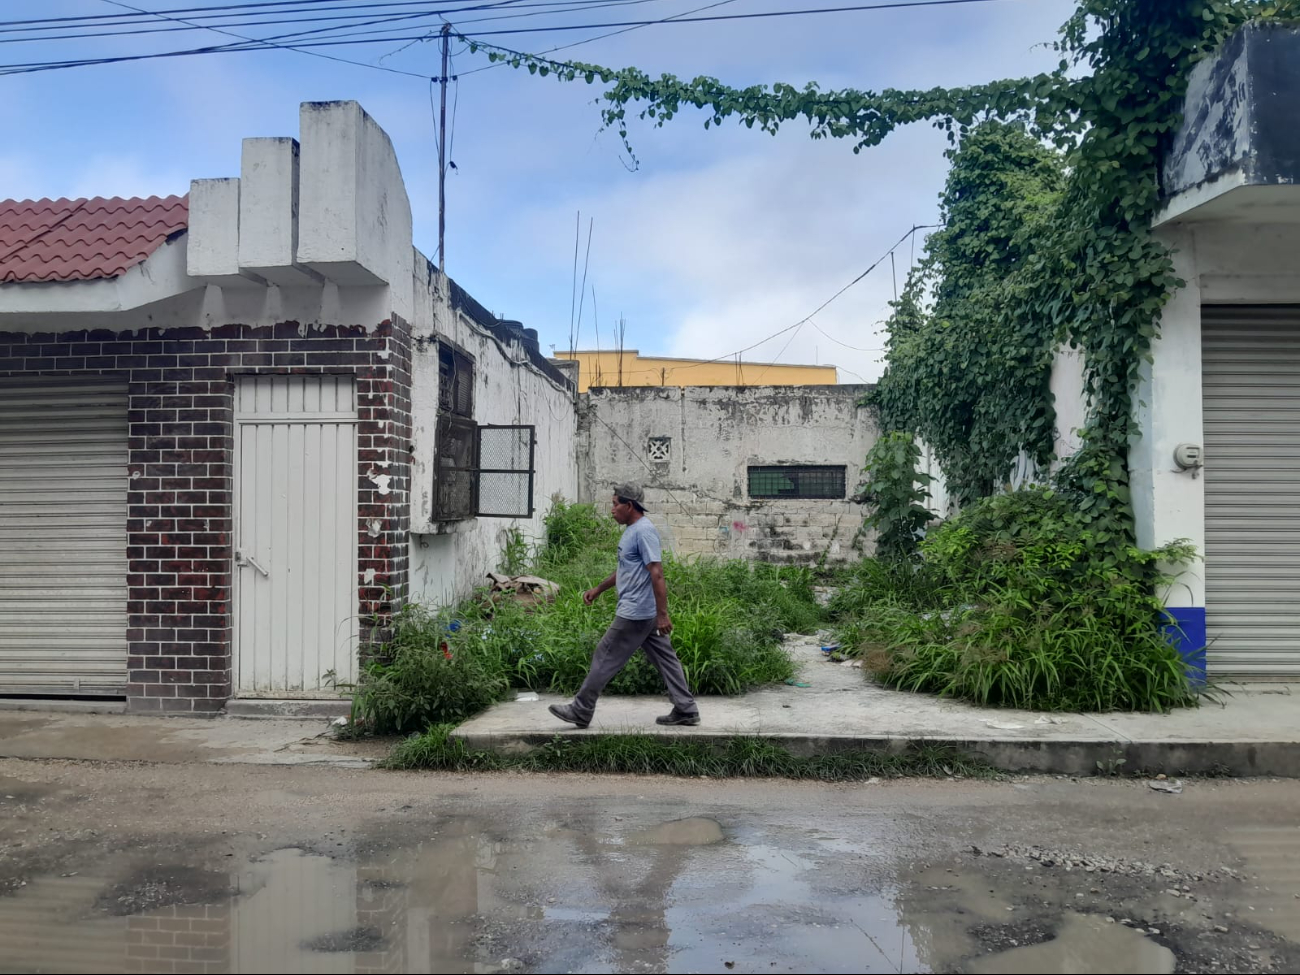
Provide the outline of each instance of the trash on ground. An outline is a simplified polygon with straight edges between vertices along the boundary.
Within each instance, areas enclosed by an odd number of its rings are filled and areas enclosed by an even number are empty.
[[[1000,722],[985,720],[983,723],[988,727],[999,730],[1022,730],[1024,725],[1015,723],[1005,722]]]
[[[841,660],[840,665],[844,667],[858,668],[862,668],[862,661],[858,659]]]
[[[494,603],[502,598],[511,597],[522,606],[529,608],[545,603],[553,602],[558,594],[560,587],[555,583],[537,576],[509,576],[489,571],[488,576],[492,583],[488,596],[489,601]]]
[[[798,681],[792,678],[786,680],[785,684],[792,686],[803,688],[807,688],[811,686],[810,683]]]
[[[840,648],[839,644],[832,644],[828,645],[824,645],[820,647],[822,653],[829,655],[839,650]]]
[[[1183,785],[1181,780],[1150,780],[1147,784],[1152,790],[1168,794],[1181,794],[1183,790]]]
[[[538,695],[536,692],[528,691],[522,691],[517,693],[516,698],[516,702],[536,702],[540,700]]]
[[[346,727],[349,723],[349,718],[345,716],[335,718],[331,723],[333,727]]]

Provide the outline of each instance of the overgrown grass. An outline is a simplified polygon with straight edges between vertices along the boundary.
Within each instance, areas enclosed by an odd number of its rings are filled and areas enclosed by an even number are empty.
[[[409,605],[398,614],[390,642],[373,649],[354,693],[354,724],[377,733],[408,733],[439,723],[462,721],[518,688],[572,695],[581,686],[597,643],[613,618],[617,597],[610,592],[588,607],[581,595],[614,571],[619,527],[591,506],[556,502],[546,520],[546,537],[529,561],[528,570],[560,584],[555,602],[529,608],[508,597],[491,600],[484,592],[455,606],[433,611]],[[794,665],[781,645],[785,632],[814,632],[826,619],[814,596],[812,570],[706,559],[682,561],[665,558],[674,646],[695,694],[737,695],[753,687],[784,681],[794,675]],[[612,694],[655,694],[663,691],[661,679],[640,653],[607,688]],[[518,539],[510,545],[510,567],[519,570],[523,557]]]
[[[536,772],[566,772],[760,778],[764,777],[834,782],[919,776],[993,777],[999,772],[980,760],[946,748],[923,746],[898,754],[862,749],[809,757],[796,756],[768,738],[733,737],[717,742],[678,737],[643,735],[560,736],[524,755],[471,750],[463,740],[451,737],[453,725],[440,725],[401,741],[384,765],[391,769],[426,769],[447,771],[514,770]]]
[[[866,670],[887,685],[970,700],[980,704],[1042,710],[1096,711],[1129,710],[1161,712],[1199,702],[1198,681],[1160,626],[1169,621],[1156,592],[1170,581],[1160,574],[1159,563],[1186,562],[1193,552],[1179,543],[1153,553],[1130,549],[1122,562],[1098,558],[1095,543],[1073,500],[1044,489],[1027,489],[984,500],[933,531],[922,545],[921,559],[859,565],[844,583],[831,608],[843,647],[863,658]]]

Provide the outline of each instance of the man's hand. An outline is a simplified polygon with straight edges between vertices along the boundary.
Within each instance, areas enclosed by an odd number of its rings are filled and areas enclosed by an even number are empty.
[[[657,615],[656,620],[656,627],[658,635],[666,636],[672,633],[673,625],[669,616],[666,612]]]
[[[588,590],[584,592],[583,597],[584,602],[587,606],[593,604],[600,595],[602,591],[599,587]]]

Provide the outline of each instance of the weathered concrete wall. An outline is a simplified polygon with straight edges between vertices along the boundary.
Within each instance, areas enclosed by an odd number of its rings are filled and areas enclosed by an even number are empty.
[[[520,343],[502,335],[464,309],[453,306],[446,288],[417,290],[417,325],[413,346],[413,410],[414,444],[412,516],[411,584],[415,601],[438,606],[460,598],[485,581],[485,573],[498,567],[510,529],[519,529],[530,543],[541,541],[544,518],[554,495],[573,501],[577,496],[577,427],[572,388],[562,385],[562,377],[539,368]],[[438,336],[446,339],[474,358],[474,420],[481,425],[531,424],[536,427],[534,498],[535,512],[531,519],[476,518],[440,523],[433,521],[433,485],[436,423],[438,412]]]
[[[871,413],[857,404],[870,387],[857,385],[830,386],[637,388],[595,388],[581,398],[579,465],[581,498],[607,507],[614,482],[631,478],[646,484],[648,510],[667,543],[677,555],[711,555],[789,562],[813,562],[824,554],[833,561],[856,557],[865,541],[859,536],[864,510],[848,500],[757,500],[748,496],[748,467],[756,465],[841,465],[846,468],[846,494],[854,493],[865,456],[878,435]]]

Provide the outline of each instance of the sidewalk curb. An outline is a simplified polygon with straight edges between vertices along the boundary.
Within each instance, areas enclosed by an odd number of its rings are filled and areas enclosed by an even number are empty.
[[[650,734],[718,745],[737,737],[759,737],[782,745],[798,757],[811,757],[853,750],[866,750],[900,754],[917,747],[946,747],[983,760],[1005,771],[1077,775],[1091,775],[1114,768],[1125,774],[1143,772],[1188,775],[1300,778],[1300,741],[1120,741],[1101,739],[958,738],[922,736],[824,736],[791,734],[689,733],[666,731],[559,731],[555,733],[452,733],[451,737],[463,741],[472,750],[522,755],[559,738],[573,739],[626,734]]]

